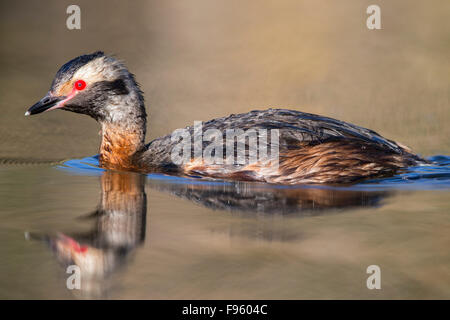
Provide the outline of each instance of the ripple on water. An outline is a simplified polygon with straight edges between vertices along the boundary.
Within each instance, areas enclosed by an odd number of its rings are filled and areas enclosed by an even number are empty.
[[[302,186],[302,188],[326,188],[348,190],[375,191],[387,189],[427,190],[442,189],[450,189],[450,156],[436,155],[427,159],[433,163],[414,167],[410,167],[406,170],[391,177],[367,180],[363,182],[350,186],[343,186],[339,187],[333,186]],[[96,176],[100,176],[106,170],[99,167],[98,155],[79,159],[73,159],[66,161],[62,164],[57,166],[57,168],[72,174]],[[161,174],[153,173],[147,175],[150,180],[160,180],[170,183],[194,184],[213,185],[227,185],[231,183],[226,181],[208,181],[201,179],[172,176]],[[265,185],[266,188],[297,188],[300,186],[291,186],[269,185]],[[262,185],[258,183],[259,189]]]

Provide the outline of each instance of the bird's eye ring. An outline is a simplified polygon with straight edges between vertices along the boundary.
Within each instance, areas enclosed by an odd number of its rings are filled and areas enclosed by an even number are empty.
[[[86,82],[82,80],[77,80],[74,85],[75,89],[79,90],[80,91],[84,89],[85,89],[86,85]]]

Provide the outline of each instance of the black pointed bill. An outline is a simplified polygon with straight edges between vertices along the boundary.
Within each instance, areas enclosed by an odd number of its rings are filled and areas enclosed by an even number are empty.
[[[37,114],[47,111],[51,109],[55,109],[54,107],[61,101],[63,101],[66,97],[64,96],[60,97],[56,96],[52,96],[48,94],[38,102],[29,108],[25,115],[26,116]]]

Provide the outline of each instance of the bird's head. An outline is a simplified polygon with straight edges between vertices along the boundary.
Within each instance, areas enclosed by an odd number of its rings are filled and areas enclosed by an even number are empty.
[[[88,115],[101,122],[108,122],[115,123],[133,121],[137,118],[145,120],[145,108],[142,93],[133,76],[120,61],[99,51],[91,54],[79,56],[63,65],[56,74],[49,91],[42,99],[29,108],[25,115],[32,115],[56,109],[60,109]]]

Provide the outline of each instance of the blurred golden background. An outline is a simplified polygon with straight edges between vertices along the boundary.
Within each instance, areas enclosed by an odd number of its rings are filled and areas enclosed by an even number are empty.
[[[150,119],[148,140],[201,120],[268,107],[283,107],[329,116],[370,128],[385,136],[408,145],[421,155],[446,154],[450,148],[449,108],[450,42],[450,2],[446,0],[430,2],[417,0],[389,1],[375,1],[381,8],[382,30],[368,30],[366,26],[366,9],[373,1],[292,0],[278,1],[216,1],[200,0],[178,1],[76,1],[81,9],[81,30],[67,30],[66,25],[66,8],[73,2],[56,0],[41,2],[18,1],[1,4],[0,17],[2,46],[0,52],[1,81],[0,158],[60,159],[96,155],[99,141],[97,123],[84,116],[58,111],[29,118],[23,116],[26,109],[46,93],[55,73],[62,64],[79,55],[99,50],[116,55],[125,61],[140,83],[145,94]]]

